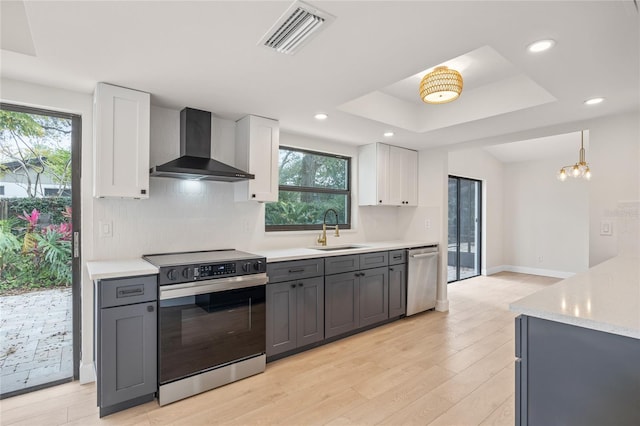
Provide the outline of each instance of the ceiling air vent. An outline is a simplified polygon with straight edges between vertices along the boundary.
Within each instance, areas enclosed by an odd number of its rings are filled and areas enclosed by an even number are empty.
[[[307,42],[322,29],[323,29],[336,18],[301,1],[295,1],[263,37],[258,43],[272,49],[280,53],[289,54],[294,54]]]

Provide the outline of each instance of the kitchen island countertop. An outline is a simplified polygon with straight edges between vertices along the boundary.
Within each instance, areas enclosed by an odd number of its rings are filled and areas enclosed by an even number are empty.
[[[159,272],[158,268],[143,259],[123,259],[119,260],[89,261],[86,264],[90,279],[95,280],[146,275],[155,274]]]
[[[251,250],[252,253],[266,257],[268,262],[276,262],[305,259],[357,254],[379,251],[413,248],[439,244],[434,242],[414,241],[405,241],[399,240],[397,241],[387,241],[359,243],[349,243],[334,245],[333,247],[350,246],[359,246],[356,248],[352,248],[340,250],[321,250],[322,246],[317,246],[317,248],[309,247],[275,249],[263,250]],[[332,247],[331,245],[325,247]]]
[[[624,336],[640,339],[640,260],[636,257],[627,257],[619,256],[599,264],[585,272],[577,274],[545,289],[510,304],[510,309],[516,313]]]

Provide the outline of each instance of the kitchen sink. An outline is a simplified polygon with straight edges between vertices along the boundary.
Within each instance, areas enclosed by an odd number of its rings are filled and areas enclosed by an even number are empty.
[[[342,245],[340,246],[321,246],[313,247],[313,249],[323,251],[329,251],[348,250],[366,248],[369,246],[359,245]]]

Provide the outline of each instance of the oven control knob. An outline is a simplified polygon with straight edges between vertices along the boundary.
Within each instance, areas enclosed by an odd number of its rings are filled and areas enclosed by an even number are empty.
[[[242,270],[245,272],[250,272],[251,267],[251,263],[250,262],[246,262],[242,264]]]
[[[260,271],[262,268],[263,261],[256,261],[253,265],[253,266],[256,271]]]
[[[189,276],[190,268],[187,267],[183,269],[181,274],[184,279],[189,279]]]
[[[168,279],[173,281],[174,280],[177,278],[177,271],[174,269],[170,269],[167,273],[167,277]]]

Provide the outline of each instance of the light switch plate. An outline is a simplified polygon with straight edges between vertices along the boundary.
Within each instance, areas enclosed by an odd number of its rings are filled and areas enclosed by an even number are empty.
[[[602,236],[612,236],[613,234],[613,222],[610,220],[603,220],[601,221],[600,234]]]
[[[108,221],[99,221],[99,236],[102,238],[109,238],[113,236],[113,227],[112,222]]]

